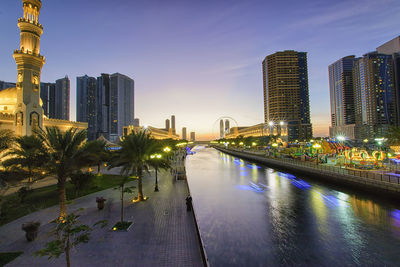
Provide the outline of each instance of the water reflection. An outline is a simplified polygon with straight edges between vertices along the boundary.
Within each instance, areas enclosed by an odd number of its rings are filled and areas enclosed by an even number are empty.
[[[297,177],[288,173],[280,172],[206,148],[198,150],[196,154],[188,157],[187,164],[188,179],[194,201],[194,205],[209,259],[212,266],[233,266],[320,265],[326,266],[337,265],[381,265],[393,266],[400,262],[400,207],[378,201],[354,192],[341,192],[324,185],[317,184],[304,177]]]

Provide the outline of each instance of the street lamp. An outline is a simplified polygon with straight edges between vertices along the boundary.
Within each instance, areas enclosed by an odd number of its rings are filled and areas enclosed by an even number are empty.
[[[162,155],[160,154],[153,154],[149,157],[153,160],[155,160],[155,186],[154,191],[157,192],[159,191],[158,186],[158,159],[159,161],[162,157]]]
[[[337,136],[337,140],[340,141],[345,141],[346,138],[344,136],[340,135],[341,136]]]
[[[313,146],[314,150],[315,148],[317,152],[316,151],[317,155],[317,166],[319,162],[319,153],[318,152],[320,147],[321,149],[321,145],[317,143],[316,142]]]

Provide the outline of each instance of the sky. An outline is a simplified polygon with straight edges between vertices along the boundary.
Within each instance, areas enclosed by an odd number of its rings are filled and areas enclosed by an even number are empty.
[[[339,0],[335,1],[319,0],[245,0],[96,0],[42,0],[42,8],[39,21],[45,27],[41,40],[41,54],[47,58],[42,71],[41,82],[53,82],[68,75],[71,81],[70,120],[76,120],[76,77],[86,75],[97,77],[102,73],[121,73],[135,79],[135,117],[139,118],[142,125],[164,127],[166,119],[172,114],[176,115],[177,132],[183,127],[196,132],[196,138],[203,139],[218,136],[218,118],[226,116],[233,117],[239,126],[250,126],[264,121],[263,104],[262,61],[267,55],[284,50],[294,50],[308,53],[308,66],[311,118],[315,136],[327,136],[330,123],[330,105],[329,98],[328,65],[347,55],[361,56],[382,44],[400,35],[400,0]],[[16,66],[11,52],[19,47],[19,31],[17,27],[17,18],[22,16],[22,0],[3,0],[0,12],[0,80],[16,82]]]

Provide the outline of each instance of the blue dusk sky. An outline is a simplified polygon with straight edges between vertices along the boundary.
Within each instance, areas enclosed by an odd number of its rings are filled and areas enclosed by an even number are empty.
[[[311,117],[315,136],[327,135],[330,122],[330,111],[328,73],[328,65],[342,57],[349,55],[359,56],[400,35],[400,0],[394,0],[294,0],[223,0],[107,0],[43,0],[40,21],[45,28],[41,40],[41,54],[47,57],[42,73],[42,82],[52,82],[67,75],[71,78],[71,121],[76,119],[76,77],[85,74],[96,77],[101,73],[121,73],[135,79],[135,117],[139,117],[142,123],[163,128],[165,119],[172,114],[176,115],[178,133],[183,125],[203,139],[217,133],[216,120],[223,115],[233,117],[241,127],[263,122],[263,96],[261,63],[266,56],[277,51],[288,50],[308,52],[308,64]],[[22,0],[3,0],[0,12],[0,80],[16,81],[16,66],[12,56],[13,49],[19,48],[19,31],[17,27],[17,18],[22,16]]]

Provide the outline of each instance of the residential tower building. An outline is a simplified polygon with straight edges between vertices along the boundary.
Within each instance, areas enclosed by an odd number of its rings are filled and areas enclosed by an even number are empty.
[[[389,127],[397,124],[396,94],[393,81],[393,59],[391,55],[382,54],[375,52],[365,54],[362,58],[357,59],[354,64],[353,73],[353,81],[354,85],[356,134],[356,139],[373,138],[382,137],[387,132]]]
[[[306,52],[290,51],[277,52],[266,57],[262,63],[263,75],[264,103],[264,111],[265,123],[271,125],[283,123],[287,125],[289,140],[304,140],[312,138],[312,126],[310,120],[309,94],[308,81],[307,56]]]
[[[65,120],[69,120],[70,106],[70,81],[67,75],[65,78],[60,79],[56,80],[55,95],[55,107],[54,118],[57,119]]]

